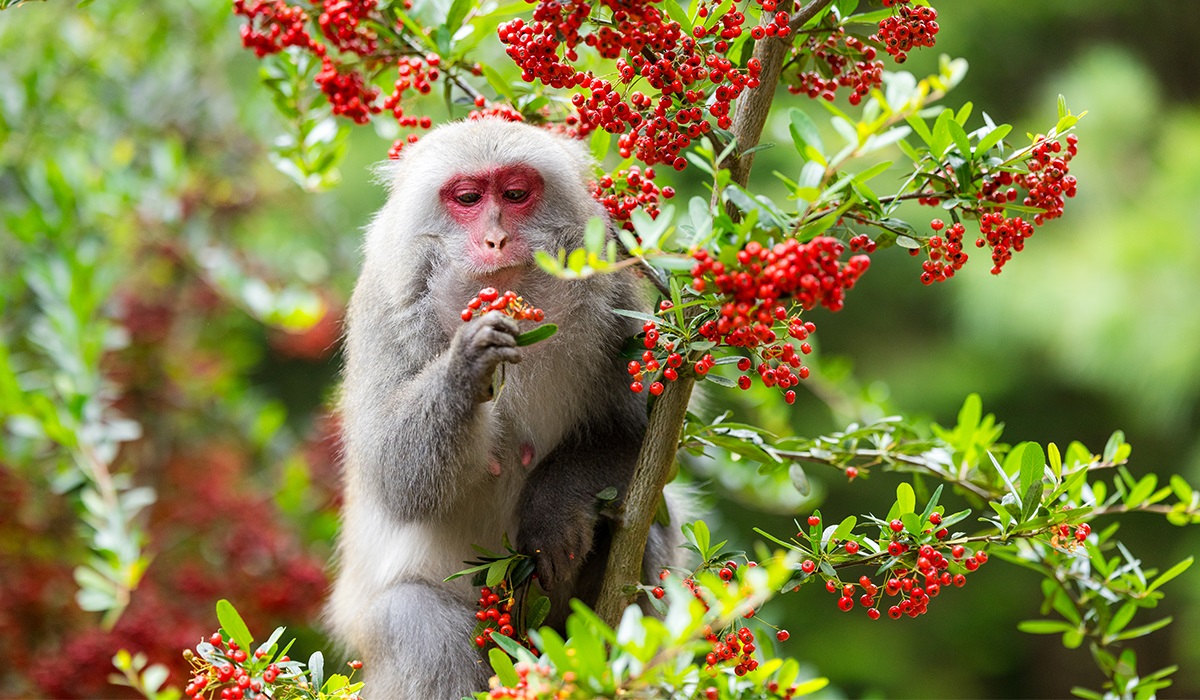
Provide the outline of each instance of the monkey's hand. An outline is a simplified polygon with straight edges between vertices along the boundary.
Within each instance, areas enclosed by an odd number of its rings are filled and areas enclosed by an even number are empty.
[[[492,311],[475,320],[460,327],[452,340],[450,348],[450,363],[451,375],[469,386],[477,403],[491,399],[493,373],[501,362],[518,363],[522,359],[515,339],[519,331],[517,323],[511,318],[499,311]]]
[[[595,514],[584,508],[563,508],[564,502],[544,502],[536,506],[537,512],[523,514],[517,540],[517,550],[532,557],[539,582],[545,590],[549,591],[560,585],[572,586],[592,546],[597,519]]]

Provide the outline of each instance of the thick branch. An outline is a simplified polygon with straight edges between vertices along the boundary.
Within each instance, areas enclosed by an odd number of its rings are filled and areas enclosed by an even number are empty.
[[[636,593],[627,593],[625,588],[640,581],[645,547],[663,489],[675,460],[679,439],[695,379],[690,370],[674,382],[670,382],[652,408],[647,429],[633,477],[622,507],[622,522],[614,534],[607,568],[595,611],[609,624],[615,626],[619,621],[625,608],[636,600]]]

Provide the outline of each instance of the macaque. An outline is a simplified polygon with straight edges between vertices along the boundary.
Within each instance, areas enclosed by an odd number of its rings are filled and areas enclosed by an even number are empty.
[[[512,534],[516,549],[533,557],[538,580],[552,598],[552,623],[563,623],[573,596],[593,603],[605,567],[612,524],[596,495],[612,486],[624,497],[647,425],[645,399],[631,391],[621,347],[641,326],[612,310],[645,308],[640,278],[630,270],[570,282],[552,277],[534,265],[534,251],[581,248],[587,221],[606,212],[589,194],[590,160],[580,144],[529,125],[486,119],[441,126],[410,147],[388,171],[389,198],[366,232],[363,268],[349,306],[342,400],[345,494],[337,576],[327,614],[333,631],[364,661],[365,694],[371,698],[439,700],[486,690],[490,670],[471,638],[478,594],[466,578],[443,582],[476,555],[472,543],[500,552],[502,533]],[[463,305],[485,287],[515,290],[560,327],[555,337],[518,349],[518,323],[496,310],[463,322]],[[654,527],[643,564],[647,579],[673,561],[679,524]],[[493,398],[493,377],[503,364],[503,390]]]

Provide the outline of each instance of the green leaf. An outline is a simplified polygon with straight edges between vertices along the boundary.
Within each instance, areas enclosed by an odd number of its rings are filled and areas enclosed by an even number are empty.
[[[512,659],[509,655],[499,648],[491,648],[488,654],[490,663],[498,678],[502,685],[509,687],[515,687],[519,680]]]
[[[1125,603],[1111,619],[1105,631],[1105,635],[1111,637],[1121,632],[1129,623],[1137,612],[1138,607],[1135,601],[1130,601]]]
[[[1189,568],[1194,563],[1194,556],[1191,556],[1181,561],[1159,576],[1147,587],[1146,592],[1151,592],[1177,577]]]
[[[619,492],[617,488],[613,486],[609,486],[599,492],[596,496],[598,500],[607,502],[615,500],[619,494]]]
[[[908,249],[921,249],[921,243],[913,238],[905,235],[897,235],[895,242],[898,246]]]
[[[1062,470],[1062,458],[1059,449],[1055,443],[1051,442],[1047,444],[1047,456],[1051,470],[1056,480],[1061,478]]]
[[[1184,478],[1177,474],[1173,474],[1170,478],[1170,487],[1180,502],[1190,503],[1193,495],[1193,490]]]
[[[788,113],[790,122],[789,130],[798,153],[804,153],[806,146],[810,146],[819,153],[823,153],[823,146],[819,132],[813,120],[803,111],[797,108],[791,108]]]
[[[1113,432],[1106,444],[1102,454],[1104,461],[1111,462],[1116,460],[1118,450],[1121,444],[1125,442],[1125,436],[1122,430],[1118,430]]]
[[[1045,463],[1045,456],[1041,446],[1035,442],[1026,442],[1017,446],[1016,450],[1020,450],[1020,467],[1019,490],[1023,495],[1029,492],[1033,484],[1040,482],[1044,473]]]
[[[897,514],[901,516],[908,513],[913,513],[915,510],[915,495],[912,486],[907,482],[901,482],[897,487],[896,492],[898,509]]]
[[[1074,630],[1075,626],[1067,622],[1058,620],[1026,620],[1018,623],[1017,627],[1020,631],[1032,634],[1056,634],[1069,631]]]
[[[252,649],[253,639],[247,625],[231,603],[225,599],[220,599],[216,605],[216,614],[220,625],[238,644],[244,650]]]
[[[1173,617],[1169,616],[1140,627],[1127,630],[1116,636],[1116,640],[1120,641],[1132,639],[1147,635],[1170,624],[1173,620]]]
[[[1001,142],[1004,137],[1011,131],[1012,126],[1008,124],[1000,124],[989,131],[986,135],[981,138],[976,146],[975,150],[976,156],[983,157],[991,149]]]
[[[1147,474],[1130,490],[1125,500],[1126,507],[1134,508],[1144,503],[1151,495],[1157,486],[1158,477],[1154,474]]]
[[[515,340],[517,346],[527,346],[546,339],[556,334],[558,326],[552,323],[547,323],[531,330],[518,335]]]
[[[502,559],[491,563],[488,568],[486,579],[486,585],[489,587],[494,587],[504,580],[510,559]]]
[[[800,494],[805,497],[809,496],[811,492],[811,484],[802,466],[798,463],[793,462],[789,467],[788,472],[789,477],[793,485]]]
[[[949,119],[946,124],[950,135],[960,152],[965,159],[970,159],[972,155],[969,140],[965,131],[956,119]]]
[[[611,135],[606,129],[596,129],[592,134],[589,144],[591,154],[597,163],[603,163],[603,162],[609,151],[611,143]]]
[[[445,26],[450,29],[452,34],[462,27],[463,21],[473,3],[469,0],[454,0],[449,8],[445,21]]]
[[[551,608],[551,602],[547,596],[538,595],[529,606],[528,612],[526,616],[526,629],[532,629],[537,628],[543,624]]]
[[[838,526],[831,537],[831,539],[843,540],[847,539],[850,535],[857,522],[856,516],[851,515],[846,517]]]
[[[600,217],[591,217],[585,226],[584,241],[584,247],[586,251],[593,254],[600,255],[603,251],[606,236],[605,225],[603,221]]]

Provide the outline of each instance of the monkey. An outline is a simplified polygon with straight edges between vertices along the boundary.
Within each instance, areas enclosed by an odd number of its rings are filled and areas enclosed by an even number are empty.
[[[335,580],[325,616],[336,637],[363,657],[366,697],[424,700],[461,697],[486,688],[491,673],[471,638],[477,594],[466,578],[443,581],[475,556],[472,544],[501,552],[501,534],[515,533],[515,549],[533,557],[537,578],[553,602],[550,623],[562,627],[573,596],[592,604],[604,571],[613,523],[611,508],[603,513],[596,495],[612,486],[624,497],[647,424],[645,398],[630,391],[623,343],[640,329],[637,322],[612,310],[645,308],[644,283],[631,269],[569,281],[547,274],[534,264],[534,252],[581,248],[587,221],[607,214],[589,193],[592,160],[580,143],[524,123],[483,118],[440,126],[406,149],[385,174],[389,196],[366,230],[361,271],[348,306],[341,399],[344,495]],[[518,323],[496,310],[463,323],[462,306],[484,287],[516,291],[560,326],[554,337],[517,348]],[[646,580],[672,562],[679,540],[678,517],[671,526],[655,525],[642,564]],[[503,387],[493,397],[494,375],[503,365]]]

